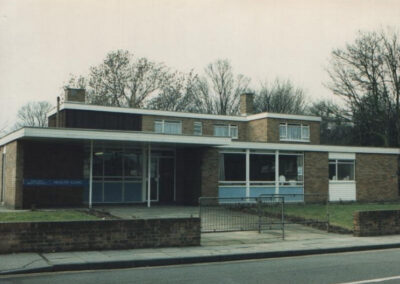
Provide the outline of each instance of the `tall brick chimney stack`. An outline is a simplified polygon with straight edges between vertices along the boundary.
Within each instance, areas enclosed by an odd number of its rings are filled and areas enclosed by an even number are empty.
[[[67,87],[63,90],[65,90],[64,97],[64,102],[77,102],[84,103],[86,102],[86,98],[85,89],[77,88],[71,88]]]
[[[240,114],[243,116],[253,114],[254,110],[253,103],[253,97],[254,97],[253,93],[245,93],[240,95]]]

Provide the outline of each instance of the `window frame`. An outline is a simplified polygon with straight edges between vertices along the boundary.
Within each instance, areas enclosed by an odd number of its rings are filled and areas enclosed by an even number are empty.
[[[239,137],[239,128],[237,124],[214,124],[213,134],[215,135],[212,136],[221,137],[229,137],[233,139],[238,139]],[[215,128],[215,127],[219,127],[217,126],[222,127],[227,127],[228,131],[228,135],[226,136],[220,136],[215,134]],[[232,134],[232,129],[236,129],[236,134],[234,137]]]
[[[330,184],[331,183],[355,183],[356,181],[356,177],[355,173],[356,163],[355,159],[329,159],[328,162],[328,170],[329,172],[329,165],[335,165],[335,175],[336,179],[330,179],[330,173],[328,172],[328,176]],[[340,164],[345,165],[353,165],[353,171],[352,176],[353,174],[353,179],[345,180],[340,180],[338,179],[339,167]]]
[[[180,120],[173,120],[158,119],[154,120],[154,132],[157,133],[173,135],[181,135],[182,133],[182,121]],[[179,133],[166,133],[165,130],[165,123],[178,123],[179,125]],[[157,123],[161,123],[161,132],[156,131],[156,125]]]
[[[193,135],[200,136],[204,135],[203,134],[203,131],[202,122],[198,121],[195,121],[193,124]],[[200,127],[199,128],[199,132],[197,134],[196,131],[196,126]]]
[[[293,123],[283,122],[279,124],[279,140],[282,141],[305,142],[310,142],[310,125],[306,124],[298,123]],[[288,127],[289,125],[298,126],[300,127],[300,139],[294,139],[288,138]],[[303,130],[306,129],[308,130],[308,136],[303,136]],[[282,135],[281,130],[282,127],[284,127],[285,132],[284,134],[286,135]]]

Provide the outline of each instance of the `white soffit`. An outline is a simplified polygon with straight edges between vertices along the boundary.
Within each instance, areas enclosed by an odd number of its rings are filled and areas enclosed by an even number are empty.
[[[102,106],[92,105],[77,103],[64,103],[60,105],[60,110],[66,109],[109,112],[122,113],[139,114],[146,115],[163,116],[181,118],[186,118],[219,120],[234,121],[243,122],[255,120],[265,118],[275,118],[293,120],[318,121],[322,121],[320,117],[313,116],[299,115],[285,114],[273,113],[269,113],[265,112],[248,116],[232,116],[224,115],[202,114],[182,112],[178,112],[157,110],[144,109],[130,108],[116,107]],[[58,109],[54,108],[47,114],[48,117],[56,113]]]
[[[338,160],[355,160],[355,153],[348,153],[330,152],[329,155],[329,159]]]

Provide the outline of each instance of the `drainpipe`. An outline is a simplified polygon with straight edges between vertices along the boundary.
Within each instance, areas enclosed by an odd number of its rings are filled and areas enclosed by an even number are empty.
[[[59,110],[60,112],[60,98],[61,97],[57,96],[57,106],[56,121],[56,126],[57,128],[60,127]]]
[[[147,199],[147,207],[149,207],[150,209],[151,203],[151,169],[151,146],[152,145],[148,144],[148,176]]]
[[[90,166],[89,183],[89,209],[93,208],[92,207],[92,193],[93,175],[93,140],[91,140],[90,143]]]

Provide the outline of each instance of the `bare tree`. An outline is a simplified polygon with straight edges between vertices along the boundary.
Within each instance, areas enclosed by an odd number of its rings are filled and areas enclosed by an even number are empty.
[[[306,98],[304,92],[301,88],[297,88],[288,80],[283,80],[277,79],[270,85],[266,80],[263,84],[262,82],[260,91],[256,94],[255,99],[255,112],[274,112],[278,113],[299,114],[304,114],[306,110]]]
[[[327,85],[335,94],[343,98],[354,123],[354,130],[357,134],[358,143],[364,145],[399,146],[400,142],[400,66],[400,47],[397,34],[392,30],[382,30],[378,32],[360,32],[354,42],[346,45],[345,49],[337,49],[333,51],[328,73],[330,77],[330,81]]]
[[[196,111],[195,102],[194,100],[198,77],[192,72],[187,74],[176,72],[168,76],[168,81],[163,87],[160,93],[155,97],[148,102],[147,107],[151,109],[155,109],[173,111],[186,111],[191,112]]]
[[[196,112],[220,114],[226,115],[231,114],[237,114],[239,107],[239,100],[240,94],[248,91],[248,86],[250,82],[250,79],[240,74],[235,76],[231,65],[229,61],[225,59],[226,60],[217,60],[214,62],[209,64],[205,69],[205,76],[199,79],[197,83],[197,89],[194,106],[195,105]]]
[[[47,127],[47,113],[51,110],[52,106],[49,102],[43,101],[37,102],[30,102],[26,104],[20,108],[17,114],[17,121],[14,128],[27,127],[25,126],[38,127]]]

